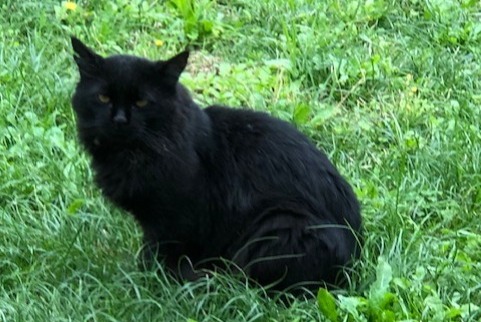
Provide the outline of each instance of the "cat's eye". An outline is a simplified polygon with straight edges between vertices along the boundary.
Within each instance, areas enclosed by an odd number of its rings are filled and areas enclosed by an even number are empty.
[[[110,97],[102,94],[99,94],[98,97],[98,99],[100,102],[105,104],[110,103]]]
[[[135,103],[136,106],[140,108],[145,107],[148,103],[148,101],[146,100],[137,100]]]

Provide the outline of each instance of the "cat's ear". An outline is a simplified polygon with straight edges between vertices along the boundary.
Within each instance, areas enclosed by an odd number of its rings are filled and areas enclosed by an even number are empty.
[[[78,66],[81,75],[84,76],[91,77],[95,76],[98,72],[102,64],[103,59],[100,55],[96,54],[93,50],[89,48],[78,39],[72,35],[71,39],[71,43],[74,51],[74,58]]]
[[[188,62],[189,54],[190,54],[189,50],[186,50],[173,57],[166,61],[160,61],[157,63],[163,78],[167,83],[169,85],[175,85],[178,81],[182,72],[183,72]]]

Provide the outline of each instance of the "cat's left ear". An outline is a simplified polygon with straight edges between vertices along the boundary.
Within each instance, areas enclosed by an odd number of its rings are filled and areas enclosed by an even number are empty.
[[[173,57],[166,61],[159,61],[158,64],[162,77],[166,80],[167,84],[171,85],[175,85],[178,81],[182,72],[183,72],[188,62],[188,59],[190,54],[189,50],[186,50]]]

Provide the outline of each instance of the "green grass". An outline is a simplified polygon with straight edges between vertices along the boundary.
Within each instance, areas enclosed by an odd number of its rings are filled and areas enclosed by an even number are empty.
[[[2,0],[0,10],[0,321],[324,321],[323,312],[340,321],[480,321],[481,313],[481,4],[477,0],[452,0],[326,0],[140,1],[114,0],[78,1],[76,10],[68,10],[62,2],[50,0]],[[220,275],[197,283],[181,285],[162,274],[140,272],[135,264],[142,234],[131,218],[109,204],[93,185],[88,159],[77,143],[70,99],[77,76],[68,39],[72,33],[104,54],[125,52],[157,59],[166,58],[190,44],[199,49],[182,81],[191,88],[198,102],[249,106],[293,122],[323,148],[354,186],[363,206],[367,243],[347,289],[322,296],[320,307],[316,300],[295,300],[290,306],[264,296],[261,289],[247,287],[245,282]]]

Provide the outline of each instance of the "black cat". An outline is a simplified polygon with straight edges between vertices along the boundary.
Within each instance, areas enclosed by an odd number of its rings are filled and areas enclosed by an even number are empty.
[[[189,52],[185,51],[166,61],[152,61],[134,56],[120,55],[103,58],[72,36],[74,56],[80,72],[80,79],[73,98],[80,140],[92,158],[96,181],[106,197],[133,215],[143,228],[146,246],[145,256],[148,261],[157,258],[163,261],[168,269],[184,278],[195,278],[195,272],[185,263],[191,263],[196,267],[211,267],[214,258],[227,259],[262,285],[275,284],[274,289],[282,289],[301,284],[313,288],[321,284],[339,285],[338,276],[341,268],[359,255],[358,234],[361,230],[360,206],[351,188],[325,156],[302,134],[289,124],[260,112],[216,106],[200,109],[178,80],[187,63]]]

